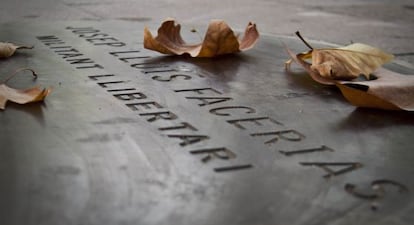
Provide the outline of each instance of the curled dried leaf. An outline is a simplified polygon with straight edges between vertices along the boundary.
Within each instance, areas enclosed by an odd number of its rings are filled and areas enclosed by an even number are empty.
[[[337,80],[351,80],[363,75],[368,79],[371,73],[384,64],[392,60],[394,56],[371,46],[359,43],[355,43],[344,47],[329,49],[316,49],[312,50],[312,62],[311,69],[318,72],[321,76]]]
[[[307,63],[304,59],[308,59],[311,55],[312,54],[308,52],[304,53],[300,53],[296,55],[289,49],[286,46],[286,50],[289,55],[292,58],[285,63],[286,69],[289,73],[290,70],[290,66],[293,61],[297,63],[303,67],[313,79],[319,83],[329,85],[333,85],[336,83],[331,79],[323,77],[318,73],[315,71],[311,69],[311,64]]]
[[[310,52],[302,53],[296,55],[290,50],[287,47],[286,49],[291,58],[286,64],[287,71],[289,71],[289,66],[293,60],[302,66],[316,82],[328,85],[335,85],[339,88],[346,99],[352,104],[359,107],[364,107],[388,110],[397,110],[414,111],[414,75],[403,75],[381,68],[377,70],[373,73],[374,79],[362,81],[357,81],[335,80],[321,76],[319,72],[311,68],[312,65],[304,60],[310,58],[311,54]]]
[[[259,34],[254,23],[249,23],[246,28],[243,39],[239,40],[230,27],[223,20],[214,20],[210,22],[209,26],[202,42],[198,44],[187,44],[182,38],[180,32],[181,26],[172,19],[164,21],[158,31],[158,35],[154,38],[148,28],[144,28],[144,47],[151,50],[157,51],[164,54],[170,54],[177,55],[188,54],[194,57],[214,57],[220,55],[229,54],[247,50],[253,47],[258,40]]]
[[[394,56],[390,54],[386,53],[379,49],[365,44],[355,43],[344,47],[336,48],[315,49],[306,42],[302,37],[299,32],[295,32],[298,36],[311,50],[307,52],[297,54],[296,57],[292,57],[293,54],[289,53],[294,60],[299,64],[303,66],[308,73],[313,77],[317,75],[331,80],[351,80],[363,75],[369,80],[371,73],[384,64],[392,60]],[[307,62],[311,58],[311,63]]]
[[[11,101],[20,104],[24,104],[32,102],[43,101],[46,96],[51,92],[51,88],[45,88],[35,87],[23,90],[15,89],[10,87],[6,85],[6,82],[16,75],[18,72],[26,70],[30,70],[35,78],[37,77],[36,73],[32,70],[28,69],[23,69],[17,71],[7,79],[0,83],[0,109],[4,110],[6,105],[7,101]]]
[[[414,111],[414,75],[402,75],[386,69],[382,68],[375,73],[376,79],[367,81],[338,81],[336,84],[339,88],[346,99],[351,103],[356,106],[362,107],[377,108],[389,110],[399,110]]]
[[[26,46],[16,45],[12,43],[4,42],[0,42],[0,58],[5,58],[9,57],[13,55],[17,49],[30,49],[34,47],[30,46]]]

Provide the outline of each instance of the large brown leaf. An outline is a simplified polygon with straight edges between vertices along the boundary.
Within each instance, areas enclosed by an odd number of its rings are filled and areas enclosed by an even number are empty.
[[[144,47],[151,50],[157,51],[164,54],[172,54],[177,55],[188,54],[194,57],[211,57],[243,51],[252,48],[258,40],[259,34],[254,23],[249,23],[246,28],[243,39],[239,40],[238,38],[229,26],[223,20],[215,20],[211,21],[208,28],[202,43],[196,44],[187,44],[182,38],[180,32],[181,26],[172,19],[166,19],[158,30],[158,35],[154,38],[146,26],[144,30]]]
[[[301,65],[316,82],[328,85],[336,85],[341,91],[344,96],[350,103],[359,107],[363,107],[376,108],[388,110],[399,110],[414,111],[414,75],[402,75],[382,68],[378,69],[382,64],[392,59],[392,55],[387,54],[378,49],[362,44],[351,44],[353,45],[335,49],[312,49],[311,51],[295,55],[292,51],[287,48],[286,49],[291,58],[286,64],[286,70],[290,72],[290,63],[294,61]],[[354,79],[362,75],[369,79],[362,81]],[[306,61],[312,57],[312,64]],[[373,77],[369,76],[372,73]]]
[[[370,75],[370,74],[382,65],[392,60],[393,56],[371,46],[359,43],[355,43],[344,47],[327,49],[315,49],[311,50],[312,54],[312,62],[311,69],[318,72],[321,76],[333,79],[346,80],[351,80],[363,74],[368,80]]]
[[[294,57],[292,57],[293,54],[289,53],[292,59],[301,65],[314,77],[318,76],[332,80],[351,80],[363,75],[369,80],[371,73],[384,64],[392,60],[394,56],[390,54],[386,53],[379,49],[365,44],[357,43],[338,48],[331,48],[315,49],[306,42],[300,34],[299,32],[296,32],[297,36],[311,49],[310,51],[298,54]],[[289,66],[292,60],[289,60],[286,65]],[[306,61],[311,58],[311,63]]]
[[[288,54],[289,54],[291,58],[285,63],[286,70],[289,72],[292,61],[294,61],[303,67],[313,79],[319,83],[329,85],[334,85],[335,83],[336,82],[332,79],[321,76],[318,72],[311,69],[311,64],[305,61],[306,57],[303,55],[311,55],[308,53],[300,53],[296,55],[296,54],[286,47],[286,50]]]
[[[28,46],[26,46],[16,45],[12,43],[2,42],[0,42],[0,58],[5,58],[9,57],[13,55],[17,49],[30,49],[34,47]]]
[[[24,104],[32,102],[43,101],[46,96],[50,93],[51,89],[49,88],[44,88],[42,89],[38,87],[35,87],[23,90],[15,89],[10,87],[6,85],[6,82],[11,78],[18,72],[23,70],[19,70],[7,79],[4,81],[0,83],[0,109],[4,110],[6,105],[7,101],[11,101],[20,104]],[[37,75],[33,72],[35,71],[30,70],[35,77],[37,77]]]

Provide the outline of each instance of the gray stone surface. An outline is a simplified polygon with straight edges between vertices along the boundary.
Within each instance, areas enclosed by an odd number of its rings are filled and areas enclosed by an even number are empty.
[[[264,34],[257,46],[245,53],[210,59],[193,59],[186,57],[160,57],[159,53],[143,49],[142,44],[136,37],[141,37],[145,22],[112,21],[14,22],[2,26],[0,37],[36,45],[32,50],[21,50],[12,58],[0,61],[0,73],[5,74],[19,67],[30,67],[40,75],[35,84],[54,87],[51,95],[42,103],[21,106],[10,102],[0,116],[0,224],[20,225],[88,224],[92,225],[135,224],[221,225],[282,224],[314,225],[329,224],[388,224],[408,225],[413,219],[413,197],[410,192],[414,188],[412,139],[414,121],[411,113],[358,109],[351,105],[333,88],[317,84],[303,73],[288,76],[284,71],[285,52],[282,41],[296,52],[303,48],[302,43],[295,38]],[[104,33],[123,43],[123,46],[97,45],[66,27],[90,27],[86,34]],[[9,83],[15,87],[34,86],[33,80],[21,75]],[[414,73],[412,69],[394,63],[386,65],[395,71]],[[353,187],[361,195],[348,193]],[[324,46],[324,43],[312,42],[313,46]]]
[[[412,37],[412,3],[380,1],[313,1],[307,4],[296,1],[222,1],[5,1],[0,9],[0,39],[36,45],[34,49],[21,51],[12,58],[0,61],[1,78],[19,67],[31,67],[40,75],[35,84],[54,87],[51,95],[42,103],[22,106],[10,103],[5,111],[0,111],[0,225],[24,225],[86,224],[90,225],[141,224],[219,225],[223,224],[252,225],[295,224],[299,225],[352,224],[409,225],[414,218],[412,137],[414,121],[412,113],[358,109],[348,103],[336,89],[317,84],[302,72],[290,77],[284,71],[283,63],[286,57],[282,41],[296,52],[306,49],[297,38],[283,36],[300,29],[305,37],[342,44],[352,41],[365,42],[405,56],[399,58],[410,61],[413,48],[410,44]],[[255,21],[264,35],[256,47],[246,53],[221,57],[217,59],[191,59],[187,57],[163,57],[142,47],[142,31],[146,24],[154,32],[161,21],[170,15],[185,24],[185,39],[198,40],[197,35],[188,32],[192,26],[202,31],[211,18],[223,18],[241,31],[249,20]],[[123,42],[124,46],[95,45],[72,31],[66,27],[92,27]],[[414,73],[412,64],[399,61],[386,65],[390,69],[404,73]],[[10,82],[14,87],[34,86],[34,81],[21,74]],[[166,111],[176,114],[176,119],[151,120],[151,115]],[[94,62],[75,63],[74,58],[87,58]],[[74,47],[82,56],[66,55]],[[55,35],[59,41],[42,38],[46,35]],[[326,46],[326,42],[313,41],[314,46]],[[208,88],[204,94],[189,89]],[[203,97],[208,97],[209,103],[203,104]],[[178,74],[178,79],[165,81]],[[218,98],[224,102],[214,102]]]

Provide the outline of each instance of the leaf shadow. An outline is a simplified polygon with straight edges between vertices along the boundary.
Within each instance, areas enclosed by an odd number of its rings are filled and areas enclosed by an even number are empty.
[[[306,71],[284,71],[287,80],[287,84],[290,89],[300,93],[307,93],[319,96],[323,96],[323,98],[327,98],[342,102],[348,104],[348,103],[343,96],[340,91],[336,86],[330,85],[321,84],[315,81],[308,75]]]
[[[23,105],[11,102],[9,102],[8,101],[6,111],[8,107],[9,108],[14,110],[23,112],[33,117],[39,124],[43,126],[45,125],[44,114],[43,108],[47,106],[46,105],[44,102],[36,102],[28,103]]]
[[[356,108],[349,116],[340,121],[337,126],[340,129],[346,130],[365,129],[375,129],[388,127],[392,126],[409,125],[414,125],[414,112],[402,111],[389,111],[376,109],[364,108]]]
[[[168,56],[152,57],[144,60],[144,64],[150,65],[154,65],[154,64],[171,68],[171,72],[184,73],[210,79],[214,83],[220,86],[226,86],[227,83],[233,81],[239,72],[241,65],[245,66],[248,65],[247,62],[251,61],[250,57],[244,54],[228,54],[210,58],[195,58],[188,55],[174,56]]]

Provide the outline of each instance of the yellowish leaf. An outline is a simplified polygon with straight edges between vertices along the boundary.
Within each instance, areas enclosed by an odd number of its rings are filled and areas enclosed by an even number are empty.
[[[288,49],[286,49],[292,60],[296,62],[302,66],[316,82],[328,85],[335,85],[339,88],[346,99],[352,104],[359,107],[375,108],[389,110],[397,110],[414,111],[414,75],[403,75],[381,68],[374,72],[375,79],[363,81],[347,81],[333,80],[322,76],[318,73],[310,68],[311,64],[299,59],[293,52]],[[310,52],[297,54],[302,58],[309,57]],[[288,72],[291,61],[288,61],[286,65]]]
[[[311,69],[311,64],[306,62],[307,61],[303,60],[311,57],[311,52],[300,53],[296,55],[291,50],[286,47],[286,51],[290,56],[292,58],[285,63],[286,69],[289,73],[290,69],[290,66],[292,62],[293,61],[297,63],[303,67],[313,79],[319,83],[329,85],[333,85],[335,84],[334,80],[321,76],[318,72]]]
[[[369,80],[371,73],[384,64],[392,60],[394,56],[390,54],[386,53],[379,49],[365,44],[355,43],[344,47],[336,48],[331,48],[315,49],[305,41],[298,31],[297,35],[311,50],[307,52],[297,54],[296,57],[292,57],[294,54],[289,53],[294,61],[303,66],[308,73],[314,78],[322,77],[332,81],[330,82],[327,81],[323,83],[334,83],[334,80],[351,80],[363,75]],[[311,59],[311,64],[306,60]]]
[[[42,89],[38,87],[35,87],[23,90],[15,89],[10,87],[6,85],[6,82],[12,78],[14,75],[23,70],[18,70],[20,71],[17,71],[11,76],[4,81],[0,83],[0,109],[4,110],[6,105],[7,101],[11,101],[20,104],[24,104],[32,102],[43,101],[46,96],[51,92],[51,88],[44,88]],[[33,70],[27,69],[23,69],[25,70],[29,70],[32,72],[33,76],[37,77]]]
[[[312,62],[311,69],[317,72],[324,77],[336,80],[351,80],[363,74],[368,80],[370,74],[385,63],[390,61],[395,57],[371,46],[359,43],[355,43],[345,47],[328,49],[315,49],[311,50],[312,54]]]
[[[381,68],[376,69],[393,58],[393,56],[385,53],[380,50],[364,44],[353,44],[345,47],[334,49],[314,49],[297,33],[298,35],[311,50],[303,53],[295,54],[287,48],[286,49],[291,58],[286,64],[286,70],[290,72],[290,65],[293,60],[303,67],[314,80],[319,83],[329,85],[335,85],[339,88],[346,99],[352,104],[359,107],[365,107],[389,110],[399,110],[414,111],[414,75],[404,75]],[[364,81],[358,81],[356,78],[361,74],[365,75],[368,79]],[[312,59],[312,63],[308,63],[307,59]],[[371,73],[374,77],[369,76]]]
[[[258,40],[259,34],[254,23],[249,23],[245,31],[244,36],[240,41],[230,27],[223,20],[214,20],[210,22],[209,26],[202,42],[198,44],[187,44],[182,38],[180,32],[181,26],[172,19],[166,19],[158,30],[158,35],[154,38],[148,28],[144,28],[144,47],[151,50],[157,51],[164,54],[168,54],[179,55],[188,54],[194,57],[214,57],[220,55],[229,54],[247,50],[253,47]]]
[[[16,45],[12,43],[2,42],[0,42],[0,58],[5,58],[9,57],[13,55],[17,49],[25,49],[23,48],[30,49],[34,47],[29,46],[24,46]]]
[[[375,80],[361,81],[338,81],[336,84],[340,89],[345,98],[354,105],[361,107],[377,108],[389,110],[399,110],[414,111],[414,75],[403,75],[381,68],[375,73],[376,79]]]

